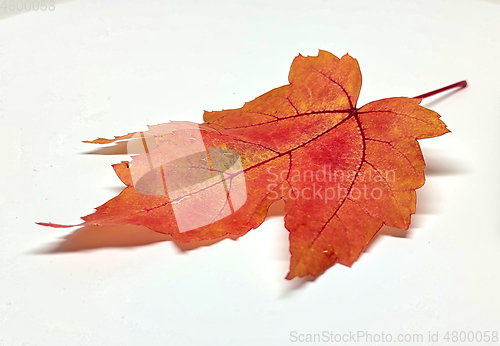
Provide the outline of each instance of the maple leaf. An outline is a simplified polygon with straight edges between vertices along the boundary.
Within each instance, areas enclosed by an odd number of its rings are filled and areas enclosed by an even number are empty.
[[[309,275],[316,277],[337,262],[350,267],[380,228],[384,225],[407,229],[416,205],[416,190],[424,184],[424,161],[417,139],[439,136],[449,132],[437,113],[419,105],[421,99],[400,97],[374,101],[360,108],[356,106],[361,86],[361,74],[357,61],[347,54],[340,58],[321,50],[317,56],[297,56],[291,66],[288,85],[274,89],[237,109],[205,112],[204,123],[174,122],[149,127],[148,131],[107,139],[100,138],[89,143],[105,144],[120,140],[127,140],[139,147],[139,153],[131,161],[113,165],[114,170],[126,187],[119,195],[97,208],[93,214],[83,217],[84,225],[143,225],[157,232],[171,235],[179,243],[220,238],[226,236],[238,237],[259,226],[265,219],[269,206],[278,199],[285,200],[285,226],[289,232],[291,261],[287,279]],[[43,224],[54,227],[61,225]]]

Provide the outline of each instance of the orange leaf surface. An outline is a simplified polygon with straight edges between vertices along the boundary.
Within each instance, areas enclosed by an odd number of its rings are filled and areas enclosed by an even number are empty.
[[[177,122],[149,127],[149,131],[130,134],[110,140],[98,139],[90,142],[104,144],[119,140],[128,140],[129,148],[140,148],[131,161],[113,165],[114,170],[126,187],[119,195],[96,209],[95,213],[82,218],[85,225],[141,225],[184,242],[241,236],[263,223],[270,204],[280,199],[285,200],[285,226],[289,232],[291,261],[287,279],[309,275],[316,277],[337,262],[350,267],[383,224],[408,229],[416,204],[416,190],[424,184],[424,161],[417,139],[439,136],[449,131],[436,113],[419,105],[420,99],[402,97],[379,100],[357,109],[357,102],[361,86],[361,74],[357,61],[347,54],[340,59],[326,51],[319,51],[318,56],[297,56],[292,63],[289,75],[289,84],[272,90],[237,109],[205,112],[203,124]]]

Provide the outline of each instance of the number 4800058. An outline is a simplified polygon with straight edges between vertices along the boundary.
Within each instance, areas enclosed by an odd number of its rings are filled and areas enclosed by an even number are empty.
[[[55,11],[55,0],[3,0],[0,6],[0,10],[12,12],[17,11],[17,12],[24,11]]]
[[[477,332],[471,331],[451,331],[453,332],[447,331],[443,338],[446,342],[486,342],[484,343],[493,342],[498,342],[499,340],[498,335],[498,331],[475,331]]]

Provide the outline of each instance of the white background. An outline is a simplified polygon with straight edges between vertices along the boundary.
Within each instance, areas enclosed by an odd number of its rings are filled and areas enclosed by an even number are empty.
[[[363,331],[374,334],[422,333],[426,341],[429,331],[438,332],[441,345],[446,331],[500,331],[500,243],[498,137],[500,121],[500,1],[473,0],[361,1],[195,1],[57,0],[54,11],[0,12],[0,345],[294,345],[289,333],[345,333]],[[170,120],[202,121],[202,111],[235,108],[271,89],[286,84],[290,63],[297,54],[316,55],[319,48],[341,56],[348,53],[359,60],[364,80],[359,105],[384,97],[414,96],[467,78],[469,88],[424,100],[423,105],[439,112],[453,133],[420,142],[428,164],[426,185],[418,191],[417,213],[408,232],[385,228],[351,269],[337,264],[315,281],[285,280],[289,259],[287,235],[280,206],[273,208],[269,220],[237,241],[229,240],[191,250],[180,249],[167,237],[139,227],[52,229],[35,225],[36,220],[73,224],[115,195],[124,187],[109,166],[129,157],[109,155],[114,149],[99,149],[81,140],[120,135]]]

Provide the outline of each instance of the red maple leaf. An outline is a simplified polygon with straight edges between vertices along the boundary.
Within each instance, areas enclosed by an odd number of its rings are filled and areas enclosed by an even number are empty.
[[[205,113],[203,125],[185,122],[175,122],[149,127],[149,131],[129,134],[110,140],[100,138],[90,143],[104,144],[119,140],[128,140],[130,152],[139,151],[132,161],[113,165],[115,171],[126,187],[119,195],[97,208],[94,214],[83,217],[84,225],[143,225],[157,232],[168,234],[180,242],[187,242],[242,235],[263,223],[270,205],[278,199],[285,200],[285,226],[290,233],[291,264],[287,279],[309,275],[317,277],[336,262],[351,266],[382,225],[408,229],[416,204],[416,190],[424,184],[424,161],[417,139],[439,136],[449,132],[437,113],[420,106],[420,98],[390,98],[372,102],[360,108],[356,105],[361,86],[361,74],[357,61],[348,55],[338,58],[327,51],[320,51],[317,57],[296,56],[291,66],[288,85],[277,88],[245,104],[242,108]],[[466,85],[462,82],[444,89]]]

